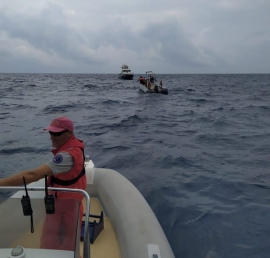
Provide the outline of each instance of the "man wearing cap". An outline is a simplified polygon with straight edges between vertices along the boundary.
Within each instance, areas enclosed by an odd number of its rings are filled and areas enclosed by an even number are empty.
[[[27,184],[37,181],[43,178],[47,175],[48,177],[48,186],[64,188],[72,188],[86,190],[86,179],[84,165],[84,146],[83,142],[76,138],[73,132],[73,123],[69,118],[62,116],[53,120],[49,126],[44,129],[49,132],[53,148],[52,152],[54,156],[52,160],[34,169],[25,170],[6,178],[0,179],[0,186],[19,186],[23,185],[23,176]],[[68,193],[58,192],[56,198],[67,199],[77,199],[81,203],[83,196],[78,193]],[[43,240],[43,248],[51,245],[54,240],[48,238]],[[83,205],[80,205],[80,217],[82,222],[83,210]]]
[[[84,169],[84,146],[83,142],[76,138],[73,133],[73,122],[69,118],[62,116],[53,120],[49,126],[43,129],[49,131],[53,148],[52,152],[54,156],[52,160],[34,169],[25,170],[6,178],[0,179],[0,186],[19,186],[23,185],[23,176],[27,184],[37,181],[45,177],[45,175],[49,176],[50,185],[54,187],[61,185],[62,188],[64,185],[70,188],[75,188],[86,189],[86,178],[83,171]],[[69,185],[66,182],[60,185],[59,180],[72,182],[71,180],[77,181],[73,184]]]

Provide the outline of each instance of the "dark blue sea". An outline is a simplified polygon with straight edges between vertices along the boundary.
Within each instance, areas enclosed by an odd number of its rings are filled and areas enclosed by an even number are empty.
[[[57,116],[66,115],[75,122],[75,135],[85,141],[86,150],[97,167],[115,169],[130,180],[140,191],[155,213],[166,235],[177,258],[270,258],[270,78],[270,74],[238,75],[157,75],[158,80],[163,79],[163,86],[168,88],[170,94],[144,94],[138,90],[136,79],[129,81],[118,80],[116,74],[0,74],[0,177],[5,177],[25,169],[37,167],[51,159],[51,145],[48,134],[42,130]]]

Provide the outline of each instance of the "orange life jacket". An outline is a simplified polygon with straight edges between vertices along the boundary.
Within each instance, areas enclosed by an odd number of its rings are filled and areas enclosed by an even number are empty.
[[[67,188],[72,188],[86,190],[86,179],[84,167],[84,143],[78,139],[73,136],[67,141],[64,145],[57,149],[53,149],[52,152],[55,155],[61,152],[68,152],[73,158],[74,163],[70,171],[52,176],[48,178],[48,185],[52,187]],[[80,202],[82,201],[83,195],[78,193],[57,192],[57,198],[72,199],[76,199]]]

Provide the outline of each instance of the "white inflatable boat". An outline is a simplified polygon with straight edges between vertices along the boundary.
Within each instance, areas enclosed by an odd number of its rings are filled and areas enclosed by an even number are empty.
[[[162,229],[154,213],[144,198],[133,184],[119,173],[109,169],[95,168],[93,162],[90,160],[85,163],[86,167],[87,185],[86,191],[74,189],[56,188],[48,188],[47,190],[78,192],[84,195],[85,218],[82,227],[79,222],[79,203],[74,200],[54,199],[55,208],[51,208],[50,204],[45,207],[44,200],[46,193],[44,179],[24,187],[0,187],[0,193],[4,190],[13,190],[18,191],[10,197],[0,201],[0,257],[11,258],[82,258],[116,258],[173,258],[174,254]],[[60,242],[54,247],[50,247],[43,243],[45,232],[49,240],[56,239]],[[64,223],[60,222],[62,217],[69,218],[68,230]],[[29,203],[26,196],[29,196],[31,213],[28,209]],[[57,232],[57,235],[49,235],[53,232]],[[64,242],[70,242],[66,246]]]

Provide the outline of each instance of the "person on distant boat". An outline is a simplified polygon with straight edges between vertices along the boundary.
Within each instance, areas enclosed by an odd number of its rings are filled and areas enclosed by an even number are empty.
[[[0,179],[0,186],[20,186],[24,184],[23,177],[27,184],[37,181],[48,175],[48,186],[64,188],[86,189],[86,178],[84,164],[85,159],[84,154],[84,143],[75,137],[73,123],[69,118],[63,116],[54,119],[49,126],[43,129],[49,132],[53,148],[52,152],[54,156],[53,156],[52,160],[34,169],[30,169],[22,171],[9,177]],[[83,195],[76,193],[59,193],[55,192],[55,214],[53,216],[47,215],[45,219],[41,240],[41,247],[44,248],[56,249],[59,245],[59,236],[56,238],[52,237],[60,234],[56,233],[60,230],[60,226],[65,228],[64,231],[68,233],[70,218],[59,217],[59,221],[54,219],[58,212],[60,217],[61,208],[67,208],[65,207],[57,207],[57,199],[73,199],[78,200],[80,207],[80,221],[82,221],[83,213],[83,207],[82,203]],[[74,246],[73,239],[68,239],[61,240],[61,248],[68,248],[65,250],[68,250]]]
[[[150,76],[150,82],[153,83],[155,82],[153,81],[155,81],[153,76],[151,74]]]
[[[138,80],[140,83],[140,84],[145,85],[145,78],[141,76],[140,76]]]
[[[150,80],[147,80],[146,83],[147,88],[150,90],[151,90],[151,84]]]

